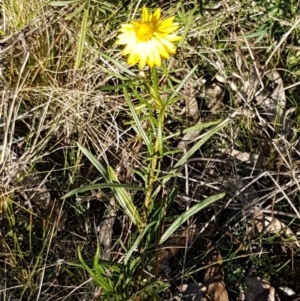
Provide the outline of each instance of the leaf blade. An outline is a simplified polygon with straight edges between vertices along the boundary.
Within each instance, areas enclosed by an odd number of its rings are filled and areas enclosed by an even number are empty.
[[[167,240],[179,227],[193,215],[208,206],[225,196],[225,193],[222,193],[209,197],[202,202],[199,203],[195,205],[185,212],[175,220],[162,236],[159,242],[159,244],[161,244]]]

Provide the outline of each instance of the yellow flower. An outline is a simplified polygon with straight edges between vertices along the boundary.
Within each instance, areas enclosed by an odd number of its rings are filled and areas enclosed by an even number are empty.
[[[129,55],[128,62],[130,65],[134,65],[139,62],[141,69],[147,65],[151,68],[155,65],[160,67],[162,58],[169,58],[170,54],[174,54],[176,49],[172,42],[179,41],[181,37],[173,34],[179,27],[179,23],[173,23],[175,17],[170,17],[164,20],[161,19],[161,8],[156,9],[153,14],[149,13],[146,7],[143,7],[142,12],[142,19],[137,21],[137,20],[132,21],[131,24],[123,24],[120,30],[121,34],[119,34],[118,39],[116,43],[120,45],[126,45],[122,52],[124,56]]]

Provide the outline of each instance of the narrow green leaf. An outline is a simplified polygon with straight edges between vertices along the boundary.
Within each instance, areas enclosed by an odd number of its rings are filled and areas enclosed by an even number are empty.
[[[68,14],[67,13],[66,20],[72,20],[72,19],[83,11],[86,5],[86,4],[84,0],[83,3],[77,8],[72,12]]]
[[[137,258],[134,258],[130,261],[129,266],[129,271],[128,269],[129,275],[134,275],[135,270],[137,269],[141,261],[141,258],[139,257],[135,257]]]
[[[114,286],[110,278],[107,274],[104,267],[103,267],[99,261],[100,255],[100,247],[101,246],[97,245],[97,249],[94,258],[94,264],[95,276],[96,276],[99,283],[103,283],[100,285],[108,292],[113,292],[114,290]]]
[[[149,223],[146,227],[139,235],[132,245],[130,249],[126,254],[125,258],[124,259],[124,264],[127,264],[131,257],[133,253],[134,252],[136,251],[138,246],[142,240],[144,236],[148,231],[150,227],[152,227],[156,222],[157,221],[152,221],[154,222]]]
[[[136,109],[136,111],[142,110],[143,107],[147,107],[148,109],[147,116],[149,113],[149,118],[151,118],[151,114],[153,117],[153,111],[152,113],[153,105],[146,99],[144,99],[134,87],[132,84],[131,89],[135,98],[140,101],[141,104],[139,104],[135,107]],[[156,122],[156,116],[153,121],[154,121],[154,125]],[[142,84],[139,84],[140,89],[142,86]],[[137,82],[136,85],[138,84]]]
[[[103,268],[108,269],[109,269],[114,272],[119,273],[121,273],[120,272],[122,265],[119,263],[114,262],[110,261],[103,260],[99,260],[99,263]],[[85,268],[80,262],[79,264],[77,260],[76,262],[66,262],[65,264],[72,267],[77,268]],[[89,266],[88,267],[94,263],[90,260],[87,260],[85,264]]]
[[[124,67],[124,65],[117,60],[104,53],[99,51],[99,55],[109,61],[113,63],[114,63],[115,66],[118,67],[120,73],[123,72],[127,75],[131,77],[135,77],[137,76],[136,73],[135,73],[128,69]],[[123,76],[120,75],[120,74],[113,72],[110,73],[110,74],[124,80],[129,80]],[[106,72],[108,72],[108,69],[105,69]]]
[[[101,275],[101,274],[105,273],[105,271],[103,267],[99,264],[100,252],[100,246],[98,243],[97,246],[96,252],[94,258],[94,269],[96,273],[96,274],[100,279]]]
[[[142,222],[140,217],[133,203],[130,194],[125,189],[130,189],[134,186],[129,186],[119,183],[114,171],[109,165],[106,171],[105,167],[85,148],[85,147],[77,143],[79,148],[86,156],[102,175],[107,183],[93,185],[89,185],[84,187],[78,188],[64,195],[64,198],[68,197],[73,194],[77,192],[81,192],[89,190],[89,188],[94,189],[110,188],[112,189],[117,200],[121,207],[125,212],[138,227],[142,226]],[[140,190],[140,188],[136,189]]]
[[[105,278],[101,277],[97,277],[97,276],[92,270],[85,262],[82,257],[81,252],[79,247],[78,249],[78,256],[79,260],[85,269],[97,284],[102,287],[106,291],[111,291],[111,287],[109,285],[106,281]],[[106,274],[105,276],[107,277]]]
[[[85,39],[87,31],[87,27],[89,12],[90,4],[90,0],[86,0],[86,5],[84,11],[81,27],[78,45],[77,48],[77,52],[75,64],[74,68],[75,70],[78,69],[81,63],[82,58],[83,54]]]
[[[125,184],[117,183],[103,183],[99,184],[93,184],[80,187],[73,190],[67,193],[63,196],[62,195],[62,199],[65,199],[73,195],[81,193],[88,191],[95,190],[101,190],[106,188],[115,189],[120,188],[132,190],[144,190],[144,188]]]
[[[162,102],[160,98],[158,79],[156,66],[154,64],[154,66],[151,73],[152,80],[151,87],[150,85],[151,91],[153,88],[154,95],[151,96],[154,97],[155,102],[159,104],[161,108],[162,104]]]
[[[84,0],[68,0],[64,1],[53,1],[49,3],[49,5],[54,6],[67,6],[67,5],[79,3],[83,1]]]
[[[183,47],[184,44],[187,39],[187,36],[190,31],[191,27],[193,26],[194,20],[194,14],[198,8],[196,4],[192,10],[191,8],[189,15],[187,17],[187,21],[188,21],[184,28],[184,30],[182,34],[181,33],[182,39],[179,41],[178,46],[179,47]]]
[[[180,160],[176,163],[175,168],[177,168],[183,165],[199,148],[209,139],[216,133],[228,124],[230,120],[229,118],[218,125],[214,128],[208,131],[204,134],[202,135],[203,137],[190,149],[182,156]]]
[[[232,119],[228,118],[214,128],[203,134],[201,139],[190,149],[185,153],[183,155],[179,161],[175,165],[173,170],[169,172],[169,174],[174,173],[176,173],[178,169],[179,168],[188,161],[188,160],[208,139],[225,126]],[[164,185],[167,183],[167,179],[165,179],[162,181],[162,185]]]
[[[222,193],[207,198],[203,201],[195,205],[178,217],[171,225],[162,236],[159,242],[159,244],[161,244],[165,242],[178,228],[192,216],[211,204],[224,197],[226,193]]]
[[[153,298],[150,300],[161,300],[160,297],[157,296],[157,294],[161,292],[166,291],[167,288],[170,287],[170,284],[161,280],[156,280],[155,282],[151,282],[140,290],[136,296],[138,297],[142,296],[142,298],[144,297],[146,299],[146,296],[150,295]],[[148,301],[150,299],[148,298],[147,298]]]
[[[175,137],[182,136],[182,135],[192,131],[201,130],[212,126],[215,125],[219,124],[222,120],[220,119],[218,120],[209,122],[198,124],[195,125],[185,129],[183,131],[177,132],[171,135],[164,138],[165,141]]]
[[[144,142],[146,145],[150,154],[154,153],[152,152],[153,148],[152,145],[149,141],[149,139],[143,128],[139,118],[136,113],[135,109],[131,100],[128,94],[127,88],[125,86],[123,89],[124,92],[124,96],[130,109],[132,115],[134,119],[136,127],[137,127],[137,134],[141,136],[143,138]]]
[[[241,37],[246,39],[250,39],[251,38],[257,37],[261,38],[262,37],[268,32],[269,32],[269,28],[264,28],[264,29],[257,31],[253,33],[242,36]]]
[[[157,177],[157,182],[164,181],[164,183],[166,183],[171,179],[175,177],[183,176],[182,175],[182,173],[173,173],[169,174],[169,173],[160,177]]]
[[[171,100],[176,97],[179,92],[186,83],[189,78],[191,77],[198,67],[198,65],[195,65],[191,70],[181,82],[177,87],[175,91],[173,93],[169,98],[169,100]]]
[[[135,170],[134,173],[138,175],[143,180],[146,185],[147,181],[147,173],[146,175],[143,169],[141,170]]]
[[[82,152],[90,161],[93,165],[98,170],[105,180],[107,182],[109,182],[109,179],[106,168],[102,165],[102,163],[98,161],[96,157],[92,154],[83,146],[78,143],[77,144],[78,147]]]
[[[98,90],[103,91],[116,91],[120,89],[123,89],[125,87],[129,87],[127,86],[134,84],[132,85],[139,84],[137,81],[138,80],[127,80],[122,84],[118,85],[106,86],[102,86],[98,88]]]
[[[142,221],[136,208],[133,203],[131,196],[124,188],[114,188],[113,190],[116,198],[118,202],[121,207],[131,220],[134,224],[140,227],[143,225]],[[113,169],[109,166],[108,167],[108,175],[109,173],[110,182],[118,182],[117,176],[116,175]]]
[[[168,102],[167,100],[167,105],[169,106],[173,104],[182,98],[182,96],[177,96],[173,98],[169,98]]]

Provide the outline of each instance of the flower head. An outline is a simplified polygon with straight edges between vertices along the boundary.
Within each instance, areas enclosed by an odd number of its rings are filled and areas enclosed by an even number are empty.
[[[147,65],[151,68],[155,65],[160,67],[162,58],[169,58],[170,54],[175,54],[175,47],[171,42],[179,41],[181,37],[173,34],[179,27],[179,23],[174,23],[174,17],[170,17],[164,20],[161,19],[161,8],[156,9],[153,14],[149,13],[146,7],[143,7],[142,12],[142,19],[132,21],[131,24],[123,24],[121,27],[117,42],[116,43],[120,45],[126,45],[122,52],[124,56],[128,55],[128,63],[133,66],[139,62],[141,68]]]

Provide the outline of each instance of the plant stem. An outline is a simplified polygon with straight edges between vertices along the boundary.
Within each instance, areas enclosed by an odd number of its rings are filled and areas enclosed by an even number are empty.
[[[159,155],[163,156],[163,147],[162,130],[164,126],[165,107],[161,99],[159,94],[158,83],[157,71],[155,65],[152,70],[150,75],[152,82],[150,89],[152,93],[154,99],[155,105],[154,110],[159,109],[159,114],[157,122],[157,128],[155,141],[153,153],[149,155],[153,158],[151,158],[151,163],[149,175],[149,180],[147,186],[144,204],[144,211],[143,213],[145,226],[147,223],[149,214],[151,211],[153,206],[153,202],[152,195],[155,181],[159,172],[155,170],[157,169],[158,157]]]
[[[155,172],[157,164],[158,156],[159,145],[158,141],[158,137],[157,136],[155,143],[154,153],[151,160],[151,165],[149,177],[149,181],[147,187],[144,204],[144,220],[146,225],[147,223],[147,222],[149,211],[149,206],[153,205],[151,204],[153,200],[152,199],[153,186],[155,181],[156,176]]]

